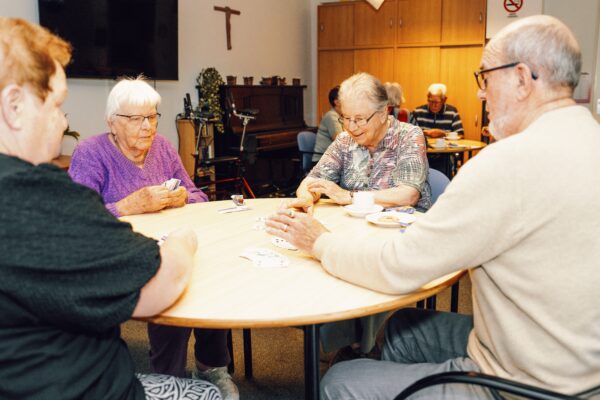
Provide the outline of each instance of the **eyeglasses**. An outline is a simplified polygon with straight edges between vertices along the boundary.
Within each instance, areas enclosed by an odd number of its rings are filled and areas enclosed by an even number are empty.
[[[491,68],[485,69],[480,69],[479,71],[473,72],[479,89],[483,90],[487,90],[487,80],[484,75],[485,74],[497,70],[508,68],[512,68],[516,66],[522,62],[517,61],[512,63],[506,64]],[[538,75],[533,72],[532,71],[531,76],[533,80],[538,80]]]
[[[161,115],[160,113],[156,113],[147,116],[139,115],[132,115],[116,114],[114,115],[123,118],[127,118],[129,123],[135,126],[141,126],[146,118],[151,126],[156,126]]]
[[[358,127],[362,127],[366,126],[373,117],[379,111],[375,111],[367,118],[357,118],[353,119],[346,117],[341,116],[338,120],[340,124],[341,124],[345,127],[349,127],[352,122]]]

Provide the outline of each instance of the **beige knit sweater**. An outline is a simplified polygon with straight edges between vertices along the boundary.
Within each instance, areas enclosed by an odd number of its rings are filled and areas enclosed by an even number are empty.
[[[385,293],[406,293],[450,272],[469,267],[473,288],[474,327],[469,339],[468,353],[484,372],[572,394],[600,384],[600,127],[585,107],[571,106],[549,112],[541,116],[524,131],[489,146],[464,166],[432,208],[418,219],[404,234],[392,233],[386,241],[359,242],[341,232],[323,234],[316,243],[314,250],[327,272],[346,280]]]

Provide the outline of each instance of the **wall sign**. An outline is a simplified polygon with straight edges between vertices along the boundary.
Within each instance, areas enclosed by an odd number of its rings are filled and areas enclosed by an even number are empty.
[[[490,39],[503,27],[516,20],[524,17],[538,14],[542,14],[543,8],[543,0],[487,0],[487,15],[486,38]]]

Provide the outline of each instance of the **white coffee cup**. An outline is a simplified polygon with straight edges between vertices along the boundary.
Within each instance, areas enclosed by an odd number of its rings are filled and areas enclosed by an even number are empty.
[[[354,193],[353,198],[353,204],[354,208],[364,210],[369,210],[373,208],[374,204],[374,196],[372,192],[366,191],[360,191]]]
[[[444,139],[443,138],[439,138],[437,139],[436,140],[434,146],[438,148],[442,148],[446,146],[446,143]]]
[[[448,132],[447,138],[450,139],[458,139],[459,137],[458,133],[456,132],[450,132],[449,134]]]

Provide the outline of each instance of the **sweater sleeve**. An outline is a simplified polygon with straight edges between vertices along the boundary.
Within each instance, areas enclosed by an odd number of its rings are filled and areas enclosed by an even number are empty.
[[[419,215],[417,221],[403,233],[392,234],[384,237],[349,237],[343,232],[322,234],[316,242],[313,249],[315,256],[320,259],[324,268],[333,275],[358,285],[382,292],[397,294],[408,293],[439,277],[461,269],[474,268],[496,257],[523,238],[518,213],[520,209],[519,199],[522,191],[513,178],[516,172],[503,162],[505,155],[485,156],[491,149],[491,145],[463,167],[428,213]]]

